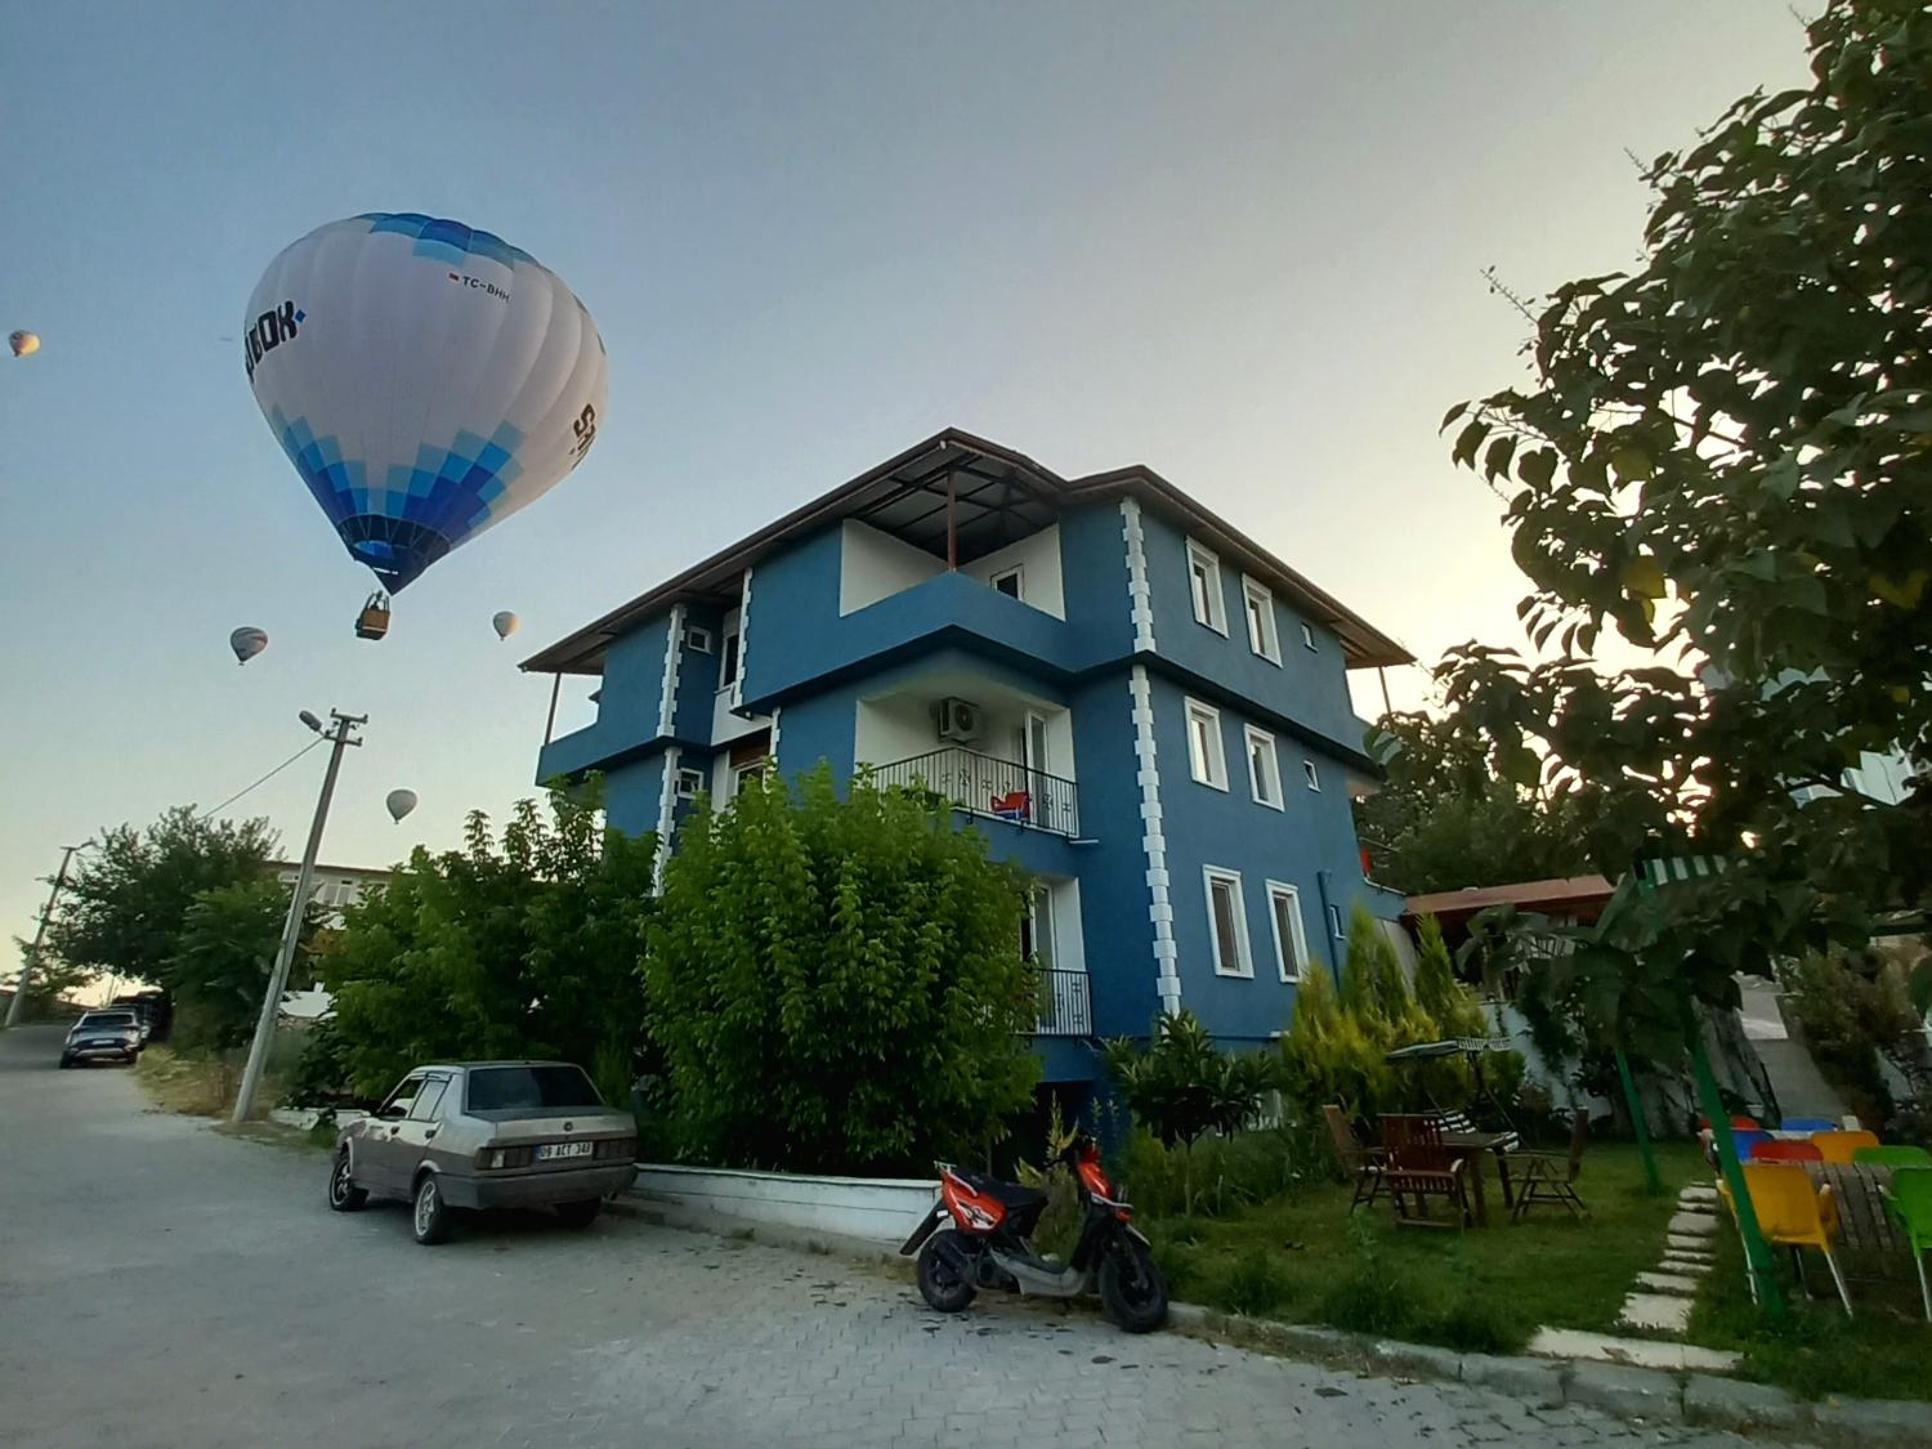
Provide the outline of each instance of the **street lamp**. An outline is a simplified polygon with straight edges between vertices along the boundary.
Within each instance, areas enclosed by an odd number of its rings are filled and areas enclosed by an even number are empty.
[[[32,974],[38,963],[40,949],[58,896],[65,884],[70,864],[74,855],[93,846],[95,842],[90,841],[77,845],[63,847],[63,857],[38,923],[35,936],[23,960],[4,1022],[4,1028],[11,1028],[19,1022],[31,984]]]
[[[281,939],[231,1119],[237,1124],[247,1120],[265,1063],[268,1046],[273,1035],[277,1011],[295,953],[313,879],[314,868],[345,746],[362,744],[351,735],[355,727],[365,724],[368,717],[347,715],[332,709],[330,713],[331,725],[327,729],[313,713],[304,709],[298,716],[305,725],[332,742],[332,748]]]

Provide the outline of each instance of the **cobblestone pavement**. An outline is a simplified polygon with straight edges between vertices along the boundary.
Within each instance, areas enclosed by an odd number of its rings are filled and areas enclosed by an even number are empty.
[[[1743,1444],[1732,1436],[1634,1427],[1574,1408],[1547,1412],[1476,1388],[1361,1378],[1167,1334],[1130,1338],[1090,1314],[984,1300],[959,1318],[931,1314],[908,1284],[837,1260],[607,1218],[582,1234],[534,1218],[470,1223],[445,1247],[414,1246],[400,1205],[344,1216],[325,1210],[323,1155],[231,1139],[200,1122],[151,1111],[126,1071],[55,1071],[58,1032],[23,1028],[0,1038],[0,1443],[44,1445],[570,1445],[721,1446],[1008,1445],[1443,1446],[1485,1442]]]

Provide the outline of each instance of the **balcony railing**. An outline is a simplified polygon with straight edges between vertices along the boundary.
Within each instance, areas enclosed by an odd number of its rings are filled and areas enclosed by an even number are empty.
[[[1042,969],[1041,974],[1041,1012],[1037,1035],[1090,1037],[1093,1033],[1089,978],[1084,971],[1052,969]]]
[[[1077,792],[1075,782],[1014,762],[954,746],[872,768],[871,778],[875,785],[926,791],[967,812],[1069,836],[1079,835]]]

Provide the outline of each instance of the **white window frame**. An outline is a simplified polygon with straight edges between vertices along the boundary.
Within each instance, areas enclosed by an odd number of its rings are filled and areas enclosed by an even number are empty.
[[[989,575],[987,580],[988,586],[1000,593],[999,584],[1010,577],[1014,582],[1016,590],[1009,596],[1018,602],[1025,602],[1024,566],[1017,564],[1009,568],[998,571]]]
[[[675,793],[677,798],[687,800],[694,799],[704,788],[704,772],[690,767],[679,767],[676,772]]]
[[[1229,788],[1219,709],[1188,697],[1184,702],[1191,776],[1197,783],[1226,792]],[[1204,725],[1208,748],[1206,759],[1202,758],[1196,724]]]
[[[743,652],[741,630],[735,625],[723,632],[720,659],[719,683],[716,693],[725,694],[734,691],[742,678],[743,666]],[[724,672],[727,657],[731,666],[729,678]],[[737,646],[735,650],[730,647],[735,641]]]
[[[688,625],[685,631],[684,640],[686,647],[697,653],[711,654],[714,648],[713,636],[709,628],[701,625]]]
[[[1286,809],[1280,773],[1276,737],[1269,732],[1251,724],[1243,726],[1244,748],[1253,800],[1258,804],[1278,810]],[[1265,745],[1265,780],[1255,772],[1256,745]],[[1264,783],[1272,794],[1264,793]]]
[[[1251,652],[1278,667],[1282,665],[1273,592],[1264,584],[1244,572],[1242,579],[1244,614]],[[1261,624],[1257,635],[1257,618]]]
[[[1273,933],[1280,978],[1283,983],[1297,983],[1301,980],[1304,966],[1309,960],[1299,889],[1292,884],[1270,879],[1266,883],[1271,929]],[[1290,940],[1286,943],[1282,940],[1278,905],[1285,900],[1290,906]],[[1284,945],[1291,947],[1292,951],[1284,950]]]
[[[1305,648],[1311,651],[1318,651],[1318,645],[1312,627],[1304,620],[1300,625],[1301,634]]]
[[[1302,762],[1306,787],[1311,791],[1319,793],[1321,788],[1318,769],[1315,763],[1311,760],[1305,758]]]
[[[1341,914],[1338,906],[1331,903],[1327,908],[1331,934],[1336,941],[1346,941],[1347,935],[1343,925]]]
[[[1241,876],[1239,872],[1211,865],[1204,865],[1202,871],[1211,957],[1216,975],[1252,979],[1254,974]],[[1229,886],[1233,913],[1235,946],[1239,960],[1231,966],[1222,959],[1220,938],[1215,913],[1215,887],[1217,883]]]
[[[1226,637],[1228,633],[1220,559],[1211,551],[1191,538],[1186,541],[1187,580],[1192,612],[1196,622]],[[1199,580],[1202,588],[1197,592],[1197,564],[1201,567],[1207,577]]]

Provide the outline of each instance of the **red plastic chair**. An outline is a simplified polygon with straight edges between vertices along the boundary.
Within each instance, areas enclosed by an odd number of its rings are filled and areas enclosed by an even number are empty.
[[[1030,793],[1024,790],[1015,790],[1005,795],[992,797],[990,801],[991,813],[999,818],[1018,823],[1026,822],[1030,817]]]
[[[1753,1143],[1749,1155],[1749,1160],[1756,1162],[1822,1163],[1825,1159],[1821,1150],[1808,1140],[1791,1140],[1769,1139]]]

